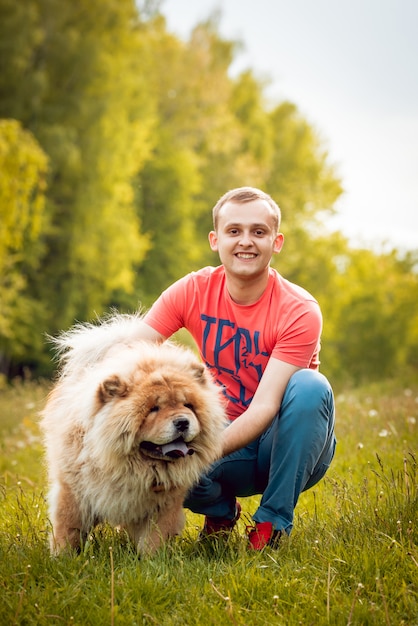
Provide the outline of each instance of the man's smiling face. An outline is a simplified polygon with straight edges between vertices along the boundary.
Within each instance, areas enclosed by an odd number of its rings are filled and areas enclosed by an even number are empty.
[[[225,268],[226,273],[230,276],[243,279],[247,277],[253,279],[264,274],[268,269],[273,254],[280,252],[283,244],[283,235],[277,232],[274,218],[271,207],[265,200],[257,199],[245,203],[227,202],[222,206],[219,213],[217,229],[209,234],[210,245],[212,250],[218,252],[221,261]]]

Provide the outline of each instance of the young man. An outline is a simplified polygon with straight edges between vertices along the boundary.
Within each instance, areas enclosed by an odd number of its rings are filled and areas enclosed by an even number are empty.
[[[333,394],[328,381],[318,371],[322,318],[318,303],[308,292],[286,280],[270,267],[271,257],[281,251],[284,238],[280,231],[280,209],[270,196],[256,188],[244,187],[226,193],[213,208],[214,230],[209,233],[210,248],[218,254],[222,264],[191,273],[175,283],[164,292],[145,316],[142,333],[143,338],[161,342],[182,327],[187,328],[194,338],[204,361],[224,391],[230,423],[223,433],[223,456],[187,497],[185,506],[206,516],[203,534],[226,533],[234,527],[242,510],[235,497],[262,494],[260,505],[253,516],[254,526],[249,529],[249,549],[261,550],[267,545],[275,545],[282,532],[291,533],[294,511],[300,493],[316,484],[325,475],[335,451]]]

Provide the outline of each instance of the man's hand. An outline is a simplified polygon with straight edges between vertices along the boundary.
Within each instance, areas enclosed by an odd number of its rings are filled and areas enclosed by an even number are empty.
[[[279,410],[286,387],[292,375],[301,368],[271,357],[266,367],[255,394],[248,409],[230,424],[223,433],[223,457],[247,445],[263,433],[268,427]]]

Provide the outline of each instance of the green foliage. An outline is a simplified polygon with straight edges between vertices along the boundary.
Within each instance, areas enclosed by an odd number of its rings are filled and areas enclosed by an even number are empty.
[[[80,555],[66,554],[54,559],[49,556],[47,542],[48,523],[45,499],[46,486],[37,416],[49,388],[19,383],[0,392],[0,580],[1,595],[0,622],[6,624],[115,624],[214,625],[285,624],[289,626],[335,624],[414,625],[418,611],[416,580],[418,561],[418,468],[414,451],[418,413],[418,390],[394,379],[354,391],[346,390],[337,396],[337,455],[325,479],[318,486],[300,496],[293,534],[277,548],[254,554],[247,551],[244,531],[259,498],[242,499],[244,515],[230,541],[208,545],[196,540],[203,519],[187,511],[187,525],[183,536],[169,543],[153,557],[139,559],[122,534],[104,525],[91,534]]]
[[[263,101],[263,85],[258,82],[250,70],[246,70],[238,78],[234,85],[231,97],[231,107],[239,123],[242,137],[239,153],[253,159],[253,185],[258,186],[264,183],[268,175],[273,154],[273,134],[270,116]]]
[[[45,83],[45,77],[42,63],[35,62],[36,52],[42,41],[42,32],[39,26],[39,2],[35,0],[28,0],[24,2],[16,2],[12,0],[1,0],[0,5],[0,117],[13,117],[21,121],[25,121],[29,118],[35,118],[39,111],[40,103],[39,95],[42,91]]]
[[[245,184],[265,188],[278,202],[283,212],[284,251],[273,263],[285,277],[307,288],[319,301],[324,313],[322,368],[335,382],[371,380],[405,368],[418,368],[417,251],[402,256],[395,251],[378,254],[368,250],[352,250],[342,235],[325,233],[321,220],[333,212],[343,187],[319,134],[289,101],[266,106],[263,82],[249,69],[233,79],[229,71],[239,48],[238,43],[224,39],[219,32],[219,14],[196,26],[186,42],[167,31],[160,0],[105,0],[0,0],[0,120],[0,220],[0,371],[11,377],[28,369],[41,376],[52,370],[44,336],[68,327],[76,320],[88,320],[114,307],[131,311],[140,306],[149,306],[167,285],[191,270],[220,262],[208,247],[207,234],[212,227],[211,208],[226,190]]]
[[[10,263],[18,263],[24,255],[30,258],[37,238],[44,227],[45,217],[44,213],[47,161],[46,156],[30,132],[24,131],[17,120],[0,120],[0,218],[2,225],[0,233],[0,274],[5,275],[10,269]]]
[[[141,222],[145,231],[150,236],[151,247],[144,264],[138,273],[137,292],[143,304],[151,304],[164,288],[189,271],[192,266],[197,264],[200,248],[196,242],[195,222],[193,218],[194,207],[193,202],[193,181],[198,181],[194,155],[185,148],[174,151],[169,146],[146,165],[141,177]]]
[[[310,223],[318,221],[318,216],[325,211],[332,212],[334,204],[342,192],[341,182],[337,176],[334,167],[328,163],[328,156],[317,133],[300,114],[294,104],[285,102],[276,107],[270,114],[271,123],[273,128],[273,160],[268,181],[269,193],[275,197],[279,198],[288,230],[292,233],[295,227],[305,226],[305,230],[309,230]]]
[[[45,204],[47,157],[31,133],[23,129],[20,123],[15,120],[0,120],[0,325],[0,362],[6,370],[10,357],[22,357],[27,347],[38,343],[33,331],[33,320],[38,317],[39,303],[28,294],[30,277],[38,270],[43,251],[40,241],[41,234],[45,232],[48,222]]]
[[[151,81],[151,92],[156,103],[157,121],[155,135],[155,147],[138,179],[138,208],[143,230],[151,235],[151,248],[144,262],[138,270],[138,294],[143,303],[148,304],[172,281],[203,263],[207,255],[207,233],[211,223],[206,194],[211,193],[209,202],[213,202],[215,194],[224,192],[221,179],[213,186],[212,173],[214,178],[225,175],[224,166],[228,161],[228,172],[235,167],[229,148],[235,144],[234,120],[228,106],[232,82],[227,74],[232,57],[232,45],[219,37],[212,22],[196,27],[188,43],[182,42],[166,32],[164,21],[158,19],[148,26],[149,55],[146,60]]]
[[[64,3],[53,0],[41,0],[31,3],[33,10],[26,14],[6,3],[10,20],[23,25],[23,32],[27,33],[25,63],[21,59],[22,53],[9,44],[10,63],[22,70],[13,77],[7,76],[0,88],[7,96],[2,102],[1,112],[17,117],[33,131],[50,159],[51,166],[48,193],[48,207],[51,214],[52,228],[46,239],[46,250],[39,275],[34,277],[30,290],[40,301],[48,301],[53,293],[54,306],[48,310],[46,323],[50,330],[68,326],[77,317],[91,317],[95,310],[103,310],[114,289],[133,290],[134,276],[133,265],[142,259],[148,244],[141,232],[134,205],[133,178],[141,167],[150,150],[150,135],[153,121],[151,107],[143,97],[146,85],[140,71],[141,44],[137,31],[139,23],[134,4],[129,0]],[[33,72],[42,77],[34,88],[34,93],[22,92],[19,86],[27,73]],[[14,32],[3,32],[7,42],[14,37]],[[32,31],[38,32],[37,38],[30,35]]]
[[[409,366],[416,368],[416,355],[418,318],[418,275],[411,257],[400,259],[395,252],[376,254],[368,250],[352,250],[344,255],[334,255],[335,272],[327,284],[327,291],[323,293],[324,313],[329,325],[324,332],[324,356],[331,375],[335,380],[358,383],[367,380],[376,380],[404,371]],[[330,293],[338,294],[337,298],[328,297]]]

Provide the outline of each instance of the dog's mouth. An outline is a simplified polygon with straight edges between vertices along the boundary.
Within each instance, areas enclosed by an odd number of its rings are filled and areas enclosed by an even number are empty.
[[[181,437],[169,443],[160,445],[147,441],[141,442],[140,447],[147,455],[157,459],[168,459],[173,460],[186,457],[185,456],[194,454],[194,449],[189,447]]]

